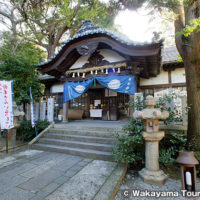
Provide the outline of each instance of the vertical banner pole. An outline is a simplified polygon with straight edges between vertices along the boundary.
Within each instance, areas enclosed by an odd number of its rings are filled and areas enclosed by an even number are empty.
[[[14,126],[14,92],[13,81],[11,82],[11,86],[12,92],[11,90],[12,94],[12,104],[13,110],[12,108],[13,112],[13,124]],[[13,152],[15,151],[15,130],[13,126]]]
[[[35,131],[37,137],[37,132],[36,125],[35,123]]]
[[[15,131],[13,127],[13,153],[15,150]]]
[[[6,132],[6,152],[8,155],[8,129]]]

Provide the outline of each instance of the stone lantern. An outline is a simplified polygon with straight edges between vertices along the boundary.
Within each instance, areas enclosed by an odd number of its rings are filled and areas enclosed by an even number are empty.
[[[168,178],[166,174],[161,170],[160,171],[158,159],[159,159],[159,141],[164,137],[164,133],[163,131],[159,131],[159,120],[161,119],[165,119],[169,117],[169,113],[166,111],[161,112],[160,109],[153,108],[156,104],[156,102],[153,96],[147,96],[145,103],[146,108],[141,111],[138,111],[134,112],[133,117],[136,119],[140,119],[145,120],[146,124],[146,131],[143,132],[143,137],[145,141],[145,168],[142,169],[139,173],[140,177],[142,178],[145,183],[159,185],[157,186],[162,186]]]
[[[14,101],[14,107],[13,105],[14,109],[14,129],[15,139],[14,144],[16,140],[16,133],[17,129],[20,125],[18,122],[20,116],[24,116],[25,114],[24,112],[20,112],[17,107],[16,103]],[[13,129],[10,129],[8,132],[8,145],[11,146],[13,145]]]

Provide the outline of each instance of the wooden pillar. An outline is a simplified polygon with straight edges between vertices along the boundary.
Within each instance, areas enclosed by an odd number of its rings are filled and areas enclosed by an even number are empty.
[[[65,102],[64,104],[63,102],[63,122],[68,122],[68,114],[69,102]]]
[[[134,95],[130,95],[129,98],[129,102],[130,100],[131,106],[134,102]],[[130,117],[133,117],[134,109],[134,107],[132,105],[130,108]]]

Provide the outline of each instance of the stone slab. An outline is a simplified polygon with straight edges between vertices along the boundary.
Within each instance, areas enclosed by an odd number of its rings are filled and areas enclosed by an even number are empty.
[[[27,200],[33,197],[34,195],[35,194],[27,191],[25,191],[19,188],[13,188],[8,191],[10,192],[5,193],[0,195],[0,199],[3,200]]]
[[[69,200],[78,199],[85,199],[89,200],[93,198],[98,191],[99,189],[104,183],[107,178],[115,167],[116,163],[105,161],[98,160],[94,160],[74,176],[68,182],[63,185],[56,191],[44,199],[47,199],[45,200],[62,199],[71,199]]]
[[[109,200],[114,199],[115,196],[120,186],[120,184],[123,178],[124,177],[128,167],[123,164],[118,164],[114,170],[113,171],[109,178],[108,178],[104,184],[100,189],[93,199],[94,200]]]
[[[88,200],[93,199],[97,193],[99,194],[100,189],[107,187],[106,183],[110,177],[117,164],[113,162],[97,160],[94,160],[86,158],[59,153],[50,152],[34,151],[30,150],[19,153],[16,153],[11,156],[9,156],[0,163],[0,200],[33,200],[56,199],[70,200],[77,199],[77,200],[84,199]],[[105,192],[105,199],[109,192]],[[118,175],[116,173],[112,176]],[[113,183],[113,180],[109,181]]]
[[[54,180],[62,175],[63,174],[59,171],[54,169],[50,169],[48,170],[40,176],[35,177],[22,184],[17,187],[21,187],[19,188],[30,191],[34,193],[38,192],[39,191],[43,188],[49,184]]]

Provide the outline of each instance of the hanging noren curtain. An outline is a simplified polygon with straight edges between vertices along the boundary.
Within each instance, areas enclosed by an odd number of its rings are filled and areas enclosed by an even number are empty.
[[[134,76],[132,75],[121,75],[123,76],[117,75],[114,75],[110,76],[95,76],[92,78],[85,81],[77,82],[66,82],[64,86],[63,98],[63,102],[66,102],[73,99],[78,97],[87,91],[95,79],[102,85],[107,88],[116,92],[128,94],[132,95],[137,92],[137,84]]]

